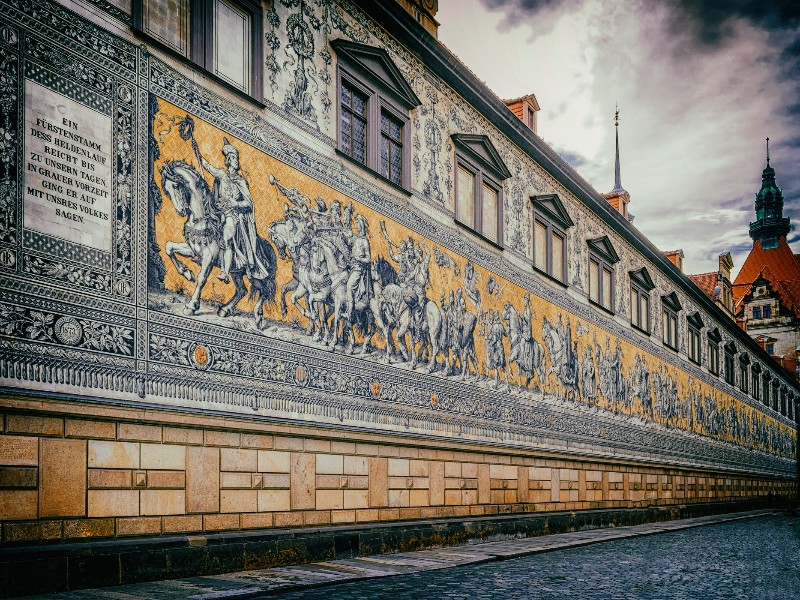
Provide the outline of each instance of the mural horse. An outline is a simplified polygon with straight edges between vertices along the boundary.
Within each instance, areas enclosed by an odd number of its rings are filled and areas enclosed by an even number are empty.
[[[529,332],[524,331],[522,320],[514,307],[506,301],[501,315],[503,320],[508,322],[511,351],[508,359],[509,363],[517,362],[518,372],[518,383],[522,385],[522,375],[526,377],[524,388],[528,387],[534,376],[538,377],[540,386],[544,383],[545,375],[544,349],[541,344],[534,339]]]
[[[370,308],[376,323],[386,341],[386,350],[383,362],[390,363],[399,350],[402,362],[410,362],[412,368],[416,368],[423,354],[430,353],[427,371],[432,372],[437,366],[436,360],[439,353],[445,351],[444,343],[446,334],[444,314],[434,301],[426,299],[423,306],[412,309],[408,301],[409,296],[407,285],[400,283],[397,273],[384,257],[379,257],[373,264],[373,296],[370,302]]]
[[[222,241],[222,219],[219,211],[214,205],[208,184],[194,167],[183,161],[170,161],[163,164],[159,170],[162,180],[162,187],[180,216],[185,217],[183,242],[167,241],[164,250],[180,275],[190,282],[197,282],[184,310],[186,314],[195,315],[199,309],[201,293],[213,267],[220,266]],[[268,275],[264,278],[250,278],[249,299],[257,299],[253,309],[256,326],[262,328],[264,324],[263,307],[265,303],[273,303],[276,291],[276,256],[273,248],[266,240],[258,235],[256,251],[259,258],[266,267]],[[226,318],[248,292],[244,281],[245,267],[234,264],[229,273],[235,287],[234,295],[218,309],[217,314]],[[188,257],[201,266],[197,276],[180,260],[179,256]]]
[[[576,353],[576,347],[572,345],[570,327],[565,332],[559,324],[555,325],[543,316],[542,334],[550,359],[550,367],[547,372],[546,377],[553,373],[568,393],[578,393],[578,369]]]
[[[276,248],[281,259],[287,259],[291,260],[293,278],[281,287],[280,300],[281,315],[286,318],[288,310],[286,299],[286,294],[292,292],[290,299],[300,314],[309,319],[308,334],[312,333],[314,322],[311,315],[308,295],[311,288],[311,244],[312,234],[308,225],[304,220],[288,212],[284,218],[271,224],[269,228],[269,236]],[[305,300],[305,305],[300,303],[301,298]]]

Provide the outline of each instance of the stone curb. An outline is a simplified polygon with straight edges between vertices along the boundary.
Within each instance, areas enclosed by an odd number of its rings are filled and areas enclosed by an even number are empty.
[[[300,565],[241,572],[215,576],[206,576],[50,594],[28,597],[34,600],[87,600],[110,599],[142,600],[156,598],[167,600],[243,600],[386,577],[514,559],[542,553],[616,540],[665,533],[698,527],[779,514],[776,510],[757,510],[630,526],[589,530],[541,536],[393,554],[334,560]]]

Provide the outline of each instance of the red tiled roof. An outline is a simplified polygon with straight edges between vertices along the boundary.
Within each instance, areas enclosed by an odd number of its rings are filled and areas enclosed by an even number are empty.
[[[778,294],[781,304],[787,307],[794,312],[796,316],[800,316],[800,280],[786,280],[782,281],[777,278],[769,267],[765,266],[762,270],[759,275],[768,281],[772,289]],[[745,297],[749,294],[753,287],[752,282],[743,284],[734,285],[733,290],[735,306],[735,311],[737,314]]]
[[[764,267],[768,266],[778,280],[800,280],[800,264],[786,242],[785,237],[781,237],[777,248],[766,250],[762,249],[760,241],[755,242],[752,249],[737,276],[734,284],[750,283],[756,279]]]
[[[733,287],[734,299],[737,311],[743,299],[750,291],[752,283],[761,275],[770,282],[773,289],[778,293],[783,304],[800,316],[800,256],[793,253],[784,237],[781,237],[777,248],[765,250],[761,247],[760,240],[755,242],[751,251],[737,276]]]
[[[715,291],[718,281],[718,272],[708,272],[710,273],[694,274],[687,275],[707,297],[713,301],[716,300]]]

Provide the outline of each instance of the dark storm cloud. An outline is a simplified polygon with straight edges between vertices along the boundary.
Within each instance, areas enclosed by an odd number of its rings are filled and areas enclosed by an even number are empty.
[[[730,22],[736,19],[744,19],[762,28],[770,30],[787,30],[800,26],[800,2],[796,0],[776,0],[772,1],[758,0],[668,0],[662,4],[674,9],[672,23],[675,31],[690,30],[700,45],[718,46],[730,33]],[[508,28],[519,22],[521,17],[537,17],[549,12],[560,12],[584,4],[583,0],[481,0],[486,7],[492,10],[502,10],[507,16],[504,23]],[[800,46],[794,46],[793,56],[800,53]]]
[[[557,151],[560,157],[572,167],[576,169],[576,170],[589,163],[588,159],[580,153],[562,148],[556,148]]]

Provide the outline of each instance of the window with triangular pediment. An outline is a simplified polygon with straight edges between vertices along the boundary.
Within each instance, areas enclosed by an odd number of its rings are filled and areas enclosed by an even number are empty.
[[[534,209],[533,248],[534,266],[536,270],[562,283],[567,283],[567,239],[566,230],[575,225],[560,199],[555,193],[547,195],[532,196],[531,199]]]
[[[338,154],[365,167],[385,180],[407,192],[410,187],[411,141],[411,126],[409,112],[421,103],[385,50],[360,43],[339,39],[330,42],[338,57]]]
[[[469,229],[491,244],[503,248],[503,196],[502,181],[512,176],[488,136],[473,134],[453,134],[451,138],[455,147],[455,218],[457,223]]]

